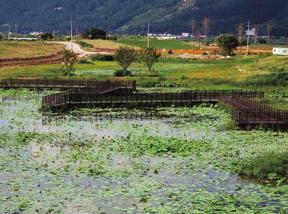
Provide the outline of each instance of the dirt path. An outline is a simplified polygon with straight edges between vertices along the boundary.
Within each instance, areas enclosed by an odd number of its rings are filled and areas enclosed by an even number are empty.
[[[95,52],[91,52],[83,50],[81,46],[78,44],[74,42],[73,43],[69,42],[54,42],[52,43],[60,44],[64,45],[65,49],[68,50],[73,50],[73,52],[79,55],[79,58],[81,58],[85,57],[89,55],[102,54],[112,54],[108,52],[103,52],[99,51]]]

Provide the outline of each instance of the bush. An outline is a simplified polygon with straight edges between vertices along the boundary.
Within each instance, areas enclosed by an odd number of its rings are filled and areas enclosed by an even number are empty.
[[[90,56],[90,59],[93,61],[113,61],[115,60],[113,55],[105,55],[101,54],[98,54]]]
[[[271,152],[267,152],[260,156],[247,160],[243,160],[243,161],[239,163],[239,165],[236,170],[238,174],[258,179],[262,181],[279,182],[287,182],[288,180],[288,151],[282,151],[278,152],[270,151]]]
[[[89,43],[82,41],[78,41],[75,43],[79,44],[82,48],[93,48],[93,45]]]
[[[52,40],[53,38],[53,34],[48,32],[46,33],[45,33],[40,36],[41,38],[41,40]]]
[[[247,85],[264,86],[288,86],[288,72],[283,70],[279,70],[269,74],[262,75],[258,75],[254,76],[247,80]]]
[[[174,53],[173,52],[172,50],[168,50],[168,53],[169,55]]]
[[[98,28],[93,27],[91,28],[86,29],[86,30],[82,35],[83,38],[90,39],[106,39],[107,35],[107,32],[103,30]]]
[[[114,72],[114,76],[119,77],[128,76],[132,76],[132,73],[128,70],[117,70]]]
[[[94,64],[92,62],[87,59],[89,58],[82,58],[77,62],[80,64]]]

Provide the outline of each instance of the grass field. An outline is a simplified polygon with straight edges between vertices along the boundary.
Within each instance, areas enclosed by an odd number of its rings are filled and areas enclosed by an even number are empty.
[[[117,49],[123,44],[120,44],[116,42],[108,40],[82,40],[85,42],[89,44],[92,44],[94,48],[107,49]],[[88,50],[90,50],[89,47]]]
[[[150,46],[157,49],[165,49],[169,50],[184,49],[192,49],[192,44],[190,43],[179,40],[160,40],[152,38],[151,40],[150,38]],[[140,47],[142,48],[147,47],[147,38],[143,37],[122,37],[116,41],[118,42],[118,43],[135,46]]]
[[[276,77],[280,79],[270,81],[271,75],[276,74],[281,70],[288,70],[288,61],[287,57],[282,57],[267,55],[262,55],[258,56],[251,56],[247,57],[241,56],[225,60],[200,60],[168,58],[163,58],[155,67],[159,74],[156,76],[149,73],[144,65],[135,62],[130,69],[133,73],[133,77],[119,78],[122,79],[130,79],[137,80],[137,84],[141,87],[150,87],[165,88],[171,90],[179,88],[208,89],[254,89],[267,91],[272,96],[266,98],[271,101],[275,100],[278,106],[282,108],[288,108],[288,92],[287,85],[281,81],[281,77]],[[52,79],[67,78],[62,76],[61,65],[40,65],[34,66],[3,68],[0,72],[0,79],[13,78],[43,78]],[[99,80],[112,79],[120,79],[113,76],[115,70],[120,69],[116,62],[94,62],[94,64],[77,64],[75,75],[69,78],[78,79],[95,79]]]
[[[25,41],[0,41],[0,58],[18,58],[33,57],[50,55],[62,50],[63,46],[62,45],[54,44],[50,44],[42,42],[35,41],[31,42]]]

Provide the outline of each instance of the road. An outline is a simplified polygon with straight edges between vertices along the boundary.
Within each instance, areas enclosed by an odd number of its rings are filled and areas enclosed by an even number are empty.
[[[86,51],[78,44],[74,42],[73,43],[69,42],[49,42],[51,43],[62,44],[66,50],[73,50],[73,52],[77,54],[78,56],[79,54],[79,58],[82,58],[90,55],[101,54],[110,54],[112,53],[104,52],[92,52]]]

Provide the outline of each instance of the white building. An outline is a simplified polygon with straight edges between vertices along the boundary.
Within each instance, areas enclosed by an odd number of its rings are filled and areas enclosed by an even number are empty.
[[[273,54],[275,55],[288,56],[288,48],[273,48]]]

